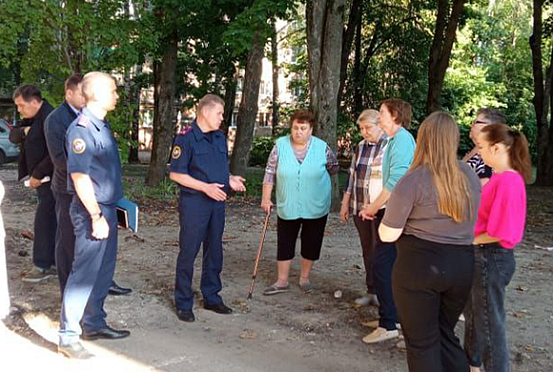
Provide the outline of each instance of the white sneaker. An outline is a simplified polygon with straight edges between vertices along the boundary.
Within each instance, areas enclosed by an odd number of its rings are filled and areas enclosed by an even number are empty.
[[[396,347],[400,350],[405,351],[406,349],[406,347],[405,340],[403,340],[399,341],[396,345]]]
[[[367,344],[376,343],[391,339],[396,338],[399,336],[399,332],[396,328],[396,330],[386,330],[385,328],[379,327],[374,330],[374,331],[363,338],[362,341]]]
[[[377,318],[376,320],[368,321],[362,323],[362,325],[371,328],[378,328],[379,326],[379,321]],[[396,328],[399,330],[401,330],[401,325],[400,323],[396,323]]]

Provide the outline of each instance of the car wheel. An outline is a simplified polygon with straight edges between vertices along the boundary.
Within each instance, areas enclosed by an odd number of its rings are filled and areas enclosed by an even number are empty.
[[[6,156],[3,150],[0,150],[0,166],[1,166],[5,163],[6,159]]]

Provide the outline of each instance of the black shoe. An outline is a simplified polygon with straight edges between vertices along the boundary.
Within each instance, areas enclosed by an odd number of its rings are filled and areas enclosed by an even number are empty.
[[[85,349],[79,342],[75,342],[67,345],[58,345],[58,352],[64,355],[69,358],[76,359],[80,359],[82,360],[91,358],[95,356]]]
[[[128,337],[130,335],[130,331],[124,330],[116,330],[108,326],[105,328],[89,332],[83,332],[81,338],[85,340],[110,339],[120,339]]]
[[[132,289],[128,288],[124,288],[119,286],[114,282],[112,282],[112,284],[109,289],[108,294],[111,295],[124,295],[128,294],[132,292]]]
[[[211,305],[204,303],[204,309],[213,311],[219,314],[230,314],[234,311],[232,309],[228,307],[223,303],[218,304],[214,305]]]
[[[194,322],[195,320],[195,316],[192,310],[181,310],[177,309],[176,312],[178,319],[185,322]]]

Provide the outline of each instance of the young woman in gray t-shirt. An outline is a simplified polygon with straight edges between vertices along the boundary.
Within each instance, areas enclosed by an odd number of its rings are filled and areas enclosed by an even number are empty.
[[[444,112],[435,112],[425,119],[419,130],[414,158],[411,168],[395,187],[390,198],[379,231],[382,241],[397,241],[397,259],[393,271],[393,293],[406,342],[409,371],[464,372],[469,370],[468,360],[454,332],[455,325],[466,304],[471,289],[474,265],[472,244],[481,188],[478,178],[468,165],[458,160],[456,155],[459,141],[459,130],[453,118]]]

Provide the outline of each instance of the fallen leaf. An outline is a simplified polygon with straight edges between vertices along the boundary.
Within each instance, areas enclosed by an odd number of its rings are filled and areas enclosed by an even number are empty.
[[[258,333],[252,330],[246,329],[240,334],[242,335],[238,336],[242,339],[248,339],[253,340],[258,338]]]
[[[21,236],[25,238],[30,240],[34,240],[34,233],[30,231],[26,230],[24,230],[20,232]]]

